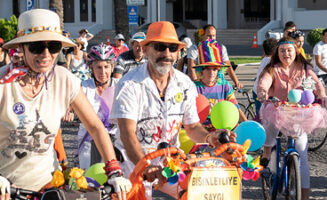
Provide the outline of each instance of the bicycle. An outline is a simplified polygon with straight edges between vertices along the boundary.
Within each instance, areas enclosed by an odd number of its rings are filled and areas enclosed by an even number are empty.
[[[280,132],[276,139],[276,145],[272,148],[271,158],[267,168],[263,170],[261,175],[262,179],[262,188],[264,199],[276,199],[278,193],[283,193],[287,199],[292,199],[301,200],[301,181],[299,163],[299,154],[295,149],[295,138],[303,134],[310,133],[316,128],[325,128],[327,125],[324,119],[327,115],[326,110],[316,103],[308,105],[293,104],[270,97],[262,106],[261,111],[262,122],[265,127],[269,127],[272,123]],[[282,156],[281,141],[281,136],[283,135],[287,136],[287,146],[284,152]],[[314,119],[314,121],[309,119]]]
[[[239,93],[240,93],[244,96],[245,96],[248,103],[247,106],[239,102],[238,103],[240,107],[240,108],[243,112],[249,121],[250,120],[254,120],[256,116],[255,107],[255,103],[250,96],[249,93],[252,90],[250,89],[233,88]]]
[[[271,158],[267,168],[263,169],[261,175],[263,195],[265,200],[275,200],[278,193],[283,193],[287,199],[301,200],[301,181],[299,163],[299,155],[295,148],[295,140],[292,136],[288,136],[287,141],[287,147],[284,154],[283,159],[283,163],[280,162],[282,157],[281,142],[280,138],[281,132],[276,139],[276,146],[272,149]]]
[[[172,176],[168,177],[168,183],[173,184],[177,183],[180,190],[178,194],[178,199],[182,200],[191,199],[215,199],[223,197],[226,199],[241,199],[241,181],[242,177],[246,173],[258,173],[257,179],[259,176],[259,170],[263,170],[261,166],[258,166],[258,168],[247,171],[243,171],[242,167],[247,161],[247,156],[245,156],[249,143],[242,145],[230,142],[221,133],[220,143],[225,143],[215,149],[209,148],[203,149],[193,154],[186,154],[181,150],[174,147],[170,147],[158,150],[148,154],[144,158],[138,162],[130,176],[130,180],[133,185],[132,189],[127,195],[127,199],[140,200],[145,199],[145,191],[143,181],[147,179],[143,175],[144,170],[148,167],[153,159],[166,157],[167,161],[163,170],[164,174],[171,174]],[[171,167],[171,172],[167,171],[167,166]],[[226,184],[227,179],[230,184]],[[256,179],[252,176],[252,180]],[[222,142],[227,140],[227,143]],[[179,170],[173,170],[174,168]]]

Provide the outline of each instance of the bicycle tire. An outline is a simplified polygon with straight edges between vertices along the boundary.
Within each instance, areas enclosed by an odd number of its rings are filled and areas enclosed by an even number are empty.
[[[239,105],[241,110],[242,110],[245,115],[246,108],[244,104],[238,102]]]
[[[287,188],[286,200],[301,200],[301,181],[299,163],[299,159],[297,155],[292,154],[290,155],[289,155],[287,160],[288,172],[288,182],[286,186]]]
[[[316,132],[308,135],[308,151],[316,151],[322,147],[326,141],[327,139],[327,129],[319,129],[314,131]]]
[[[245,113],[244,113],[248,120],[254,120],[255,119],[255,115],[252,109],[251,108],[251,104],[246,108]]]

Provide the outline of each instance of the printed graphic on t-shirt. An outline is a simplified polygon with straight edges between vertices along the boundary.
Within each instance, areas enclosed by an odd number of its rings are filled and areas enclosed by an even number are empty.
[[[5,157],[8,158],[15,156],[20,159],[24,158],[27,154],[29,152],[39,153],[43,153],[47,151],[52,143],[53,139],[54,141],[55,134],[51,134],[47,127],[43,123],[37,110],[36,111],[36,120],[29,120],[26,115],[18,115],[19,122],[19,126],[15,129],[11,130],[8,142],[8,146],[2,150],[1,154]],[[29,127],[31,123],[35,123],[33,129],[29,132],[27,132],[26,126],[28,123]]]

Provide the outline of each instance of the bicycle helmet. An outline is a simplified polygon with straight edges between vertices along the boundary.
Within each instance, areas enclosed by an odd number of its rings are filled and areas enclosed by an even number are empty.
[[[115,62],[115,58],[116,56],[112,47],[112,46],[101,43],[102,44],[96,45],[91,47],[90,51],[88,54],[88,62],[99,61],[97,60],[104,61],[109,61],[114,60]]]

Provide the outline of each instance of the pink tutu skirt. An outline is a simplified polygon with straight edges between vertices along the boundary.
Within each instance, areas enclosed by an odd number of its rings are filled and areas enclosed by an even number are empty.
[[[318,104],[313,104],[305,106],[288,104],[283,102],[271,103],[273,102],[265,102],[261,107],[260,112],[260,116],[263,126],[267,129],[273,125],[282,132],[285,136],[300,136],[303,134],[312,134],[315,129],[320,128],[327,128],[327,109],[323,108]]]

